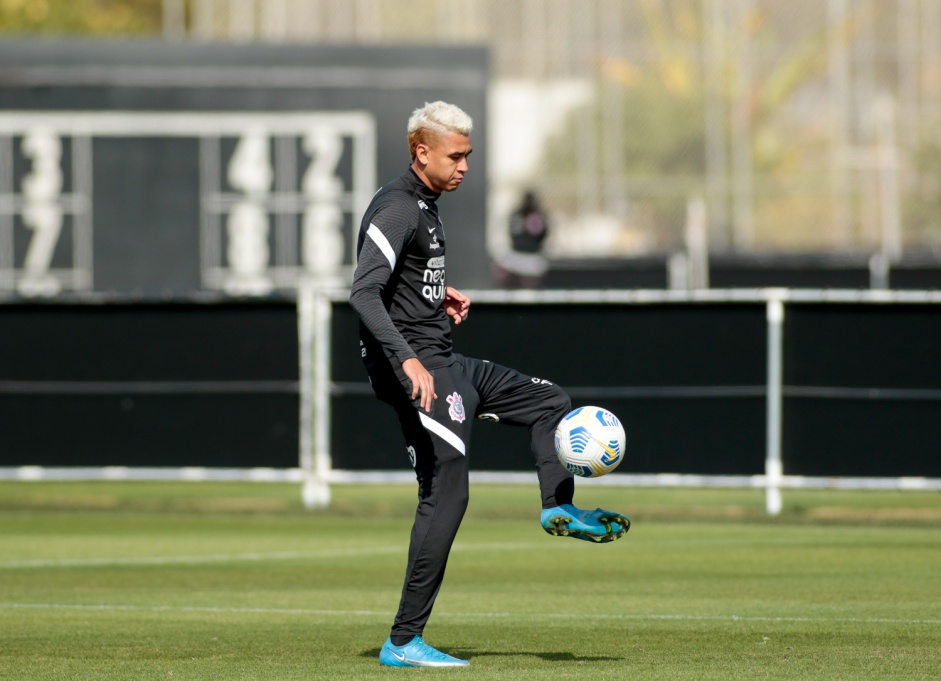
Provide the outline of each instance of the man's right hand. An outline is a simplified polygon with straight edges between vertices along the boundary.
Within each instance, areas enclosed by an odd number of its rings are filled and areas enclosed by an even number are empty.
[[[434,390],[434,378],[424,367],[417,358],[410,358],[402,363],[403,371],[412,383],[412,387],[411,400],[421,397],[420,404],[422,409],[430,414],[433,401],[437,396]]]

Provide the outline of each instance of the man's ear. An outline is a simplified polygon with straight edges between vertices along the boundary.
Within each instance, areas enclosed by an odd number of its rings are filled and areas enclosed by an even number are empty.
[[[422,165],[427,165],[429,148],[426,144],[420,143],[415,146],[415,157],[418,162]]]

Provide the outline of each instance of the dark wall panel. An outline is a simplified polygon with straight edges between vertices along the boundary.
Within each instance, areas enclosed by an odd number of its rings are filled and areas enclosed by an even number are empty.
[[[508,305],[473,302],[468,322],[453,328],[455,350],[465,355],[487,359],[566,386],[702,386],[763,385],[766,377],[765,358],[766,323],[763,303],[675,305],[559,304]],[[358,328],[355,315],[346,303],[334,306],[334,379],[340,381],[366,381],[358,351]]]
[[[784,403],[784,452],[785,472],[804,475],[893,476],[941,474],[941,364],[938,360],[941,343],[941,307],[934,305],[896,304],[799,304],[786,307],[784,343],[784,377],[786,396]]]
[[[298,343],[296,307],[293,302],[218,301],[209,304],[186,301],[145,304],[113,302],[98,304],[29,303],[0,305],[0,465],[95,466],[117,465],[136,466],[293,467],[298,465]]]
[[[0,381],[147,381],[297,380],[298,366],[296,305],[292,302],[272,303],[231,301],[217,304],[168,303],[160,304],[110,303],[98,305],[25,303],[0,306]]]
[[[766,448],[767,321],[764,302],[736,304],[474,304],[469,321],[454,330],[455,346],[466,355],[490,359],[560,384],[570,392],[576,405],[597,404],[613,410],[626,425],[628,458],[621,471],[745,475],[763,473]],[[941,341],[941,305],[793,303],[785,305],[783,459],[786,474],[824,476],[941,476],[941,362],[936,361]],[[334,425],[340,433],[357,432],[355,460],[335,438],[334,453],[338,467],[405,467],[397,426],[386,407],[371,397],[357,351],[357,328],[354,315],[344,303],[335,307],[334,376],[340,393],[335,400]],[[531,470],[532,462],[526,431],[483,422],[475,425],[471,458],[475,470]],[[363,417],[376,426],[366,431],[356,426]]]
[[[45,396],[35,395],[0,395],[0,422],[3,428],[3,442],[0,466],[36,465],[80,467],[93,466],[183,467],[190,466],[237,468],[265,466],[289,468],[298,466],[298,400],[295,394],[142,394],[117,388],[106,395],[82,394]]]
[[[941,477],[941,401],[901,400],[860,400],[803,398],[785,399],[783,408],[785,423],[783,448],[785,472],[789,474],[815,476],[873,476],[877,477],[916,476]]]
[[[710,286],[717,288],[762,288],[773,287],[863,289],[870,287],[870,273],[867,265],[855,267],[841,267],[821,265],[791,266],[759,262],[744,262],[713,265],[710,269],[709,280]]]
[[[617,470],[623,473],[688,473],[722,475],[746,475],[763,473],[764,460],[764,399],[626,399],[587,396],[573,400],[575,405],[597,404],[609,409],[621,419],[626,431],[626,459]],[[474,427],[471,457],[472,470],[525,470],[533,468],[533,457],[530,451],[528,433],[525,429],[508,427],[486,422],[478,422]]]
[[[629,472],[691,472],[709,474],[753,474],[762,472],[764,459],[765,308],[763,304],[699,305],[532,304],[510,305],[475,303],[468,321],[454,329],[454,344],[462,354],[494,361],[555,382],[570,392],[576,405],[595,404],[609,408],[623,420],[628,435],[628,462],[622,469]],[[356,317],[346,303],[334,305],[334,378],[342,394],[334,400],[334,464],[341,468],[407,467],[398,426],[389,408],[372,398],[359,357]],[[471,457],[473,470],[530,470],[533,465],[527,430],[479,421],[474,427]],[[714,386],[728,387],[733,394],[721,399],[703,397]],[[367,430],[357,425],[366,422],[374,425]],[[351,432],[355,443],[351,449],[347,437]],[[677,397],[677,389],[689,394]]]
[[[554,259],[542,282],[547,289],[663,289],[668,287],[668,269],[664,258],[633,258],[616,260],[597,259],[589,261]]]
[[[713,399],[619,399],[586,396],[573,402],[577,405],[597,404],[612,410],[623,422],[627,437],[627,458],[617,471],[632,473],[689,473],[723,475],[763,474],[765,433],[764,398]],[[348,470],[409,469],[404,442],[392,410],[371,395],[338,396],[334,401],[332,425],[334,430],[333,455],[335,467]],[[534,470],[527,429],[484,421],[475,421],[469,453],[471,470]]]
[[[790,305],[786,309],[785,332],[785,383],[791,385],[875,388],[941,388],[941,364],[938,360],[941,347],[941,306],[908,304],[821,304]]]
[[[292,300],[202,299],[140,304],[129,300],[70,303],[19,302],[0,307],[0,466],[297,466],[299,398],[296,307]],[[749,475],[763,472],[765,452],[766,320],[763,302],[727,304],[585,305],[475,303],[468,323],[455,329],[455,342],[463,354],[492,359],[564,386],[576,405],[595,404],[611,409],[623,420],[629,441],[626,472]],[[935,360],[941,331],[941,305],[792,303],[785,306],[783,459],[786,474],[824,476],[941,476],[941,365]],[[359,359],[356,318],[346,303],[334,304],[333,351],[332,453],[335,466],[346,469],[407,469],[407,459],[394,414],[373,397]],[[533,470],[526,430],[478,421],[470,453],[473,470]]]
[[[765,312],[763,304],[688,305],[549,304],[527,305],[482,304],[474,304],[468,322],[453,329],[455,347],[465,355],[487,359],[551,380],[566,387],[587,386],[698,386],[763,384],[765,379]]]
[[[889,285],[896,289],[941,289],[941,266],[917,266],[895,267],[891,269],[889,276]]]

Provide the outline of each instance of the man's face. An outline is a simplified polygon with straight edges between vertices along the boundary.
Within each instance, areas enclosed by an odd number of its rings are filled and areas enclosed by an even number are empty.
[[[472,151],[471,137],[455,133],[449,133],[445,136],[433,136],[428,145],[420,144],[416,150],[416,158],[424,167],[425,178],[431,189],[437,193],[454,191],[459,186],[468,170],[467,158]]]

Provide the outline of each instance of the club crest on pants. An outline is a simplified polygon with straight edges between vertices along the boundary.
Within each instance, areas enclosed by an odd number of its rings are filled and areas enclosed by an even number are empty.
[[[452,420],[462,423],[466,417],[462,398],[459,393],[455,392],[445,398],[449,405],[449,414]]]

